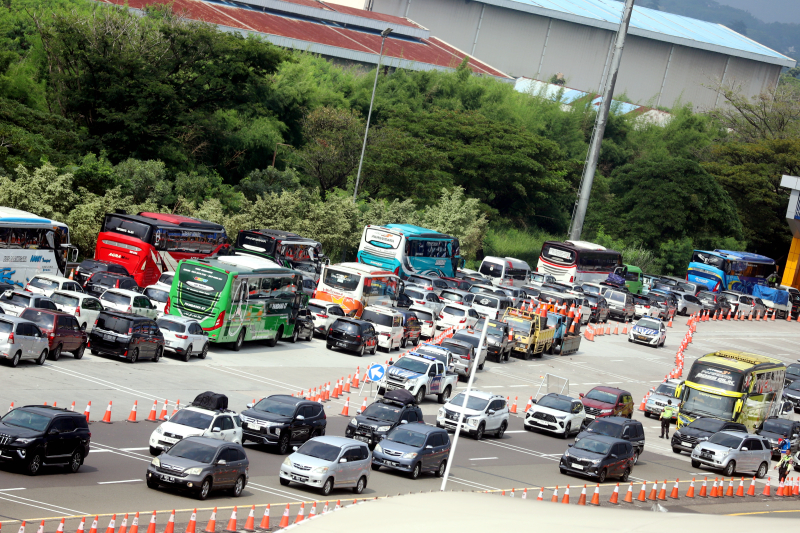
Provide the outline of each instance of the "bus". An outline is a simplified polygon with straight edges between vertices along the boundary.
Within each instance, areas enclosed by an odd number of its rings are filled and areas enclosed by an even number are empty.
[[[777,270],[776,264],[773,259],[760,255],[751,253],[723,250],[706,251],[700,250],[694,250],[687,271],[687,281],[699,284],[714,292],[732,290],[752,295],[752,286],[757,285],[767,286],[766,278]]]
[[[211,341],[215,343],[232,343],[232,348],[238,352],[244,342],[257,340],[266,341],[268,346],[274,346],[280,338],[295,339],[295,323],[302,301],[302,273],[277,266],[273,267],[266,263],[254,265],[251,258],[242,258],[235,256],[221,256],[210,259],[185,260],[180,262],[171,286],[164,313],[168,315],[181,316],[198,320]]]
[[[620,273],[623,266],[621,253],[587,241],[548,241],[543,244],[537,266],[537,272],[544,274],[549,274],[555,277],[557,281],[578,284],[589,282],[597,283],[606,280],[609,274]]]
[[[397,297],[401,282],[399,276],[392,272],[373,266],[357,263],[348,262],[324,266],[313,298],[339,304],[348,316],[360,318],[364,308],[369,305],[392,305]]]
[[[164,271],[175,271],[180,260],[204,258],[218,252],[227,245],[227,237],[224,227],[218,224],[185,216],[145,212],[141,212],[136,215],[117,213],[106,214],[101,231],[98,236],[95,251],[95,259],[109,261],[126,267],[133,276],[139,286],[144,287],[155,283]]]
[[[364,229],[357,254],[358,262],[378,267],[384,270],[390,271],[404,279],[413,274],[432,274],[444,277],[453,277],[462,263],[459,240],[455,237],[417,226],[406,224],[388,224],[384,226],[367,225]]]
[[[696,360],[689,371],[682,389],[675,394],[682,399],[677,422],[679,428],[700,417],[706,417],[742,423],[751,431],[757,429],[769,416],[778,415],[782,405],[782,396],[786,367],[780,360],[760,355],[738,351],[717,351],[703,356]]]
[[[280,230],[266,229],[259,229],[255,230],[239,230],[234,246],[236,252],[242,254],[249,254],[264,258],[277,263],[283,266],[304,272],[306,277],[310,277],[316,279],[319,275],[321,264],[327,261],[320,242],[305,238],[297,234]]]

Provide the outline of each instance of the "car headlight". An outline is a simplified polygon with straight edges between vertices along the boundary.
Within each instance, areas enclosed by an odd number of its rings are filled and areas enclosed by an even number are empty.
[[[202,471],[202,467],[194,467],[196,468],[191,468],[183,472],[187,475],[200,475]]]
[[[16,438],[14,441],[15,444],[28,444],[36,439],[34,438]]]
[[[710,438],[708,437],[700,437],[699,439],[698,437],[698,442],[703,442],[708,440]]]
[[[595,465],[600,463],[600,459],[594,459],[596,460],[591,460],[591,462],[594,466]]]
[[[313,473],[320,474],[324,473],[328,471],[328,467],[318,467],[313,470]]]
[[[475,426],[477,423],[477,419],[473,418],[469,418],[467,421],[467,424],[471,426]]]
[[[414,452],[410,452],[403,455],[403,458],[407,459],[411,459],[415,458],[418,454]]]
[[[567,449],[564,453],[564,457],[570,457],[569,449],[568,451]]]
[[[159,427],[155,429],[156,433],[161,434],[163,433],[163,431],[161,427]]]
[[[438,417],[444,417],[445,415],[445,413],[444,408],[440,408],[438,412]]]
[[[292,464],[290,457],[286,457],[284,461],[283,460],[283,465],[287,466],[291,466]]]
[[[376,444],[375,448],[373,449],[377,452],[383,453],[383,450],[380,444]]]
[[[160,461],[158,457],[156,457],[151,461],[151,465],[152,465],[155,467],[160,467]]]
[[[350,422],[350,426],[351,425],[357,426],[358,423],[356,418],[352,418]]]
[[[387,426],[389,425],[385,426],[380,426],[376,428],[376,431],[379,432],[388,432],[391,428],[391,426]]]
[[[559,420],[562,420],[566,419],[566,415],[562,415],[564,416],[556,416],[555,418]]]

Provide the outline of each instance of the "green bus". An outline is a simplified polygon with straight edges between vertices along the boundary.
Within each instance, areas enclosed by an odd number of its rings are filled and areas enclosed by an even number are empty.
[[[635,265],[625,264],[625,284],[631,294],[641,294],[643,286],[643,273],[641,269]]]
[[[166,305],[165,314],[197,319],[213,343],[232,343],[233,350],[238,351],[245,341],[265,341],[268,346],[274,346],[280,338],[296,340],[295,321],[304,299],[302,288],[303,276],[301,272],[281,267],[272,261],[250,256],[221,256],[214,259],[185,260],[179,263],[170,291],[169,299]]]

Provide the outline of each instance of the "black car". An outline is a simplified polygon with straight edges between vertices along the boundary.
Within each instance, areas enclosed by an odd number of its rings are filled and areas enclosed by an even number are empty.
[[[784,387],[792,383],[797,380],[800,380],[800,363],[794,363],[787,365],[785,376]]]
[[[116,273],[130,277],[130,274],[124,266],[104,260],[90,259],[86,259],[77,266],[74,277],[76,281],[85,287],[86,281],[90,278],[92,274],[105,272]]]
[[[85,291],[89,294],[99,298],[107,289],[116,288],[141,292],[141,289],[133,278],[123,274],[111,273],[93,273],[87,280],[84,286]]]
[[[702,291],[697,294],[697,297],[703,306],[703,310],[707,311],[711,314],[716,314],[719,310],[723,316],[726,316],[729,311],[732,311],[732,307],[730,303],[724,295],[708,291]]]
[[[608,321],[609,313],[609,308],[607,300],[603,296],[590,294],[585,294],[584,298],[587,302],[591,310],[589,321],[592,322],[599,323]]]
[[[414,396],[404,389],[387,391],[383,398],[371,404],[361,413],[352,418],[345,431],[345,436],[367,443],[371,450],[382,440],[391,429],[403,423],[412,423],[417,422],[424,423],[422,411],[416,403]]]
[[[247,409],[240,413],[243,432],[243,443],[247,441],[270,445],[277,445],[278,453],[284,455],[290,451],[290,446],[294,444],[301,444],[314,437],[325,435],[327,423],[326,416],[322,404],[287,395],[273,395],[254,404],[248,404]]]
[[[338,318],[330,327],[327,333],[326,340],[326,348],[330,350],[335,347],[355,352],[362,356],[366,353],[375,354],[378,346],[376,334],[372,323],[366,321],[350,318]]]
[[[783,389],[783,400],[787,401],[792,403],[795,413],[800,412],[800,379],[797,379]]]
[[[294,330],[292,336],[289,340],[294,343],[299,339],[303,339],[308,341],[312,341],[314,330],[314,324],[309,309],[300,309],[295,320]]]
[[[91,435],[86,419],[82,414],[50,406],[31,405],[13,409],[0,419],[0,464],[9,463],[22,466],[26,474],[35,475],[39,473],[43,464],[54,464],[65,465],[69,472],[77,472],[89,452]]]
[[[623,417],[614,416],[612,417],[604,417],[593,421],[582,431],[575,438],[576,443],[586,437],[598,435],[603,435],[628,441],[632,444],[634,451],[634,459],[633,464],[637,464],[639,457],[644,450],[645,440],[645,436],[641,422]]]
[[[747,429],[743,424],[739,423],[709,418],[697,418],[689,424],[676,430],[673,434],[671,440],[672,449],[674,453],[680,453],[684,451],[691,453],[698,443],[706,441],[714,434],[720,431],[738,431],[747,433]]]
[[[89,335],[89,347],[92,355],[110,355],[125,358],[128,362],[133,363],[142,358],[158,362],[163,354],[164,346],[164,338],[156,322],[149,318],[130,313],[114,311],[103,311],[99,313],[92,331]]]
[[[790,443],[790,448],[792,453],[798,450],[798,443],[800,439],[800,422],[787,419],[784,419],[773,416],[764,421],[755,433],[764,437],[768,440],[773,450],[772,458],[777,459],[780,455],[780,447],[779,440],[788,440]]]
[[[570,445],[561,458],[559,467],[562,474],[568,474],[585,476],[596,479],[598,483],[603,483],[608,477],[617,478],[622,482],[627,482],[634,466],[635,452],[632,444],[628,441],[602,435],[592,435]]]

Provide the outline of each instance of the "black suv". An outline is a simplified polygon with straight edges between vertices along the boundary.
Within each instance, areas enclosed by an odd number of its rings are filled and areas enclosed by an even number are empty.
[[[350,422],[345,431],[345,436],[367,443],[371,450],[383,439],[390,430],[401,424],[418,422],[424,423],[422,411],[416,403],[414,396],[404,389],[399,389],[386,392],[384,397],[368,406],[361,414],[357,414]]]
[[[125,358],[128,362],[133,363],[142,358],[151,359],[156,363],[162,357],[165,343],[164,337],[155,321],[149,318],[130,313],[114,311],[101,311],[95,322],[94,328],[89,336],[89,347],[93,355],[101,355],[105,354]]]
[[[88,294],[98,297],[107,290],[112,288],[116,288],[141,292],[141,289],[134,279],[124,274],[110,273],[93,273],[88,279],[83,287]]]
[[[75,280],[83,286],[85,286],[86,282],[93,274],[97,273],[108,272],[120,274],[130,277],[130,274],[124,266],[104,260],[87,259],[79,264],[75,271]]]
[[[593,421],[582,431],[575,438],[576,443],[586,437],[597,435],[603,435],[628,441],[633,446],[634,456],[633,464],[637,464],[638,460],[644,449],[645,441],[645,436],[641,422],[623,417],[614,416],[612,417],[604,417]]]
[[[243,432],[242,443],[249,441],[263,444],[277,445],[279,454],[284,455],[289,452],[291,444],[301,444],[314,437],[325,435],[327,420],[322,404],[287,395],[273,395],[254,404],[247,404],[247,409],[240,413]]]
[[[561,458],[559,467],[562,474],[570,474],[590,477],[596,479],[598,483],[603,483],[609,477],[616,477],[622,482],[627,482],[634,465],[635,452],[630,442],[602,435],[591,435],[574,444],[570,443]]]
[[[77,472],[89,452],[91,435],[85,417],[81,414],[50,406],[29,405],[12,410],[0,419],[0,463],[11,463],[23,466],[25,473],[32,475],[38,474],[43,464],[64,464],[70,472]]]
[[[689,424],[678,429],[673,434],[671,440],[672,449],[674,453],[680,453],[684,451],[691,453],[698,443],[706,441],[714,434],[720,431],[734,431],[747,433],[747,429],[744,424],[739,423],[709,418],[697,418]]]
[[[372,323],[361,320],[349,318],[338,318],[330,327],[327,333],[326,342],[326,348],[330,350],[335,347],[357,352],[361,357],[366,353],[375,354],[377,350],[377,337]]]

